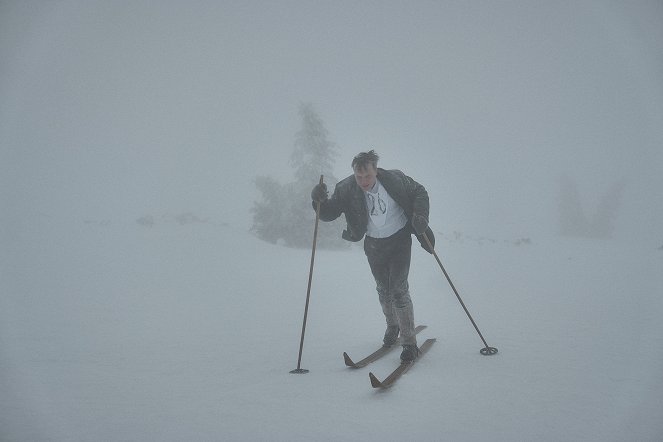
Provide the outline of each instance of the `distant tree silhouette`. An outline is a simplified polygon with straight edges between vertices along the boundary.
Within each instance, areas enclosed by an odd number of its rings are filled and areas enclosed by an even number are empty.
[[[297,132],[294,145],[295,147],[290,158],[291,165],[295,168],[295,178],[297,183],[309,183],[317,181],[322,171],[326,171],[330,180],[335,178],[331,175],[338,153],[337,145],[328,140],[328,133],[322,121],[310,103],[304,103],[300,105],[299,114],[302,119],[302,129]]]
[[[612,237],[615,229],[615,224],[622,201],[622,197],[625,186],[625,181],[616,181],[605,191],[600,200],[593,218],[590,224],[590,233],[597,237],[605,238]]]
[[[314,227],[315,213],[311,205],[310,191],[319,181],[320,175],[324,175],[324,180],[331,192],[337,181],[332,172],[338,152],[335,144],[328,139],[328,133],[323,123],[311,103],[300,104],[299,113],[302,120],[302,127],[295,135],[294,149],[290,157],[290,164],[295,170],[295,181],[285,184],[281,184],[271,177],[257,177],[254,182],[262,194],[262,200],[254,203],[252,231],[260,238],[271,243],[283,242],[288,247],[307,247],[311,246]],[[339,238],[342,227],[340,219],[330,223],[319,223],[317,246],[324,248],[335,248],[348,247],[348,243]]]
[[[593,216],[588,218],[581,202],[577,184],[571,177],[564,176],[561,182],[559,200],[559,233],[568,236],[603,238],[609,238],[613,235],[623,192],[626,184],[622,181],[616,181],[604,192],[600,199]]]

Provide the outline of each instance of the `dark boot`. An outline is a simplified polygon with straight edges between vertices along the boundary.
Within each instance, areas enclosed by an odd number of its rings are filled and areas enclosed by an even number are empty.
[[[383,340],[384,346],[392,346],[397,342],[400,330],[398,325],[391,325],[386,328]]]
[[[403,350],[400,356],[401,361],[404,363],[412,362],[417,358],[419,354],[419,350],[417,345],[403,345]]]

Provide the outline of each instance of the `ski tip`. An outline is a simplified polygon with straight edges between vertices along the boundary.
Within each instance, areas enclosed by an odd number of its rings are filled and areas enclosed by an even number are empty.
[[[383,386],[381,381],[377,379],[377,377],[371,372],[369,372],[369,377],[373,388],[379,388]]]
[[[356,364],[352,360],[346,352],[343,353],[344,361],[346,366],[356,368]]]
[[[429,338],[419,347],[420,351],[421,354],[425,353],[436,341],[438,339],[434,338]]]

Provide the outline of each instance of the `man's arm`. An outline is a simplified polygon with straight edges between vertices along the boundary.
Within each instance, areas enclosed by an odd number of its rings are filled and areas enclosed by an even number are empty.
[[[337,184],[331,198],[327,198],[327,189],[325,184],[319,184],[314,187],[311,194],[312,200],[312,206],[314,210],[317,209],[317,203],[320,202],[320,219],[323,221],[332,221],[338,218],[342,213],[342,209],[340,192]]]
[[[424,217],[428,222],[429,216],[429,197],[426,188],[407,175],[405,177],[405,185],[408,196],[412,204],[413,214]]]

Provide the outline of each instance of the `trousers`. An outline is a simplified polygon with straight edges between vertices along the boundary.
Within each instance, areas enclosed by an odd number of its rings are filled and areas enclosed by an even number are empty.
[[[372,273],[376,282],[376,287],[380,304],[386,320],[387,326],[399,326],[403,344],[416,345],[413,304],[410,296],[408,278],[411,259],[411,248],[412,242],[411,233],[407,226],[388,238],[374,238],[367,236],[364,240],[364,249]]]

